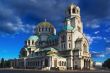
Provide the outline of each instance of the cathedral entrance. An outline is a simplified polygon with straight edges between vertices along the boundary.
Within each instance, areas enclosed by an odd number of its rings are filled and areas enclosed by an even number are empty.
[[[90,60],[84,59],[84,69],[90,69]]]
[[[79,66],[75,65],[75,69],[78,69],[78,67]]]
[[[57,67],[57,59],[55,59],[54,62],[54,67]]]

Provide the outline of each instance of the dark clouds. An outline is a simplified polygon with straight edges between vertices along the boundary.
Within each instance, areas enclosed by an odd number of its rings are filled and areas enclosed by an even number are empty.
[[[80,6],[81,10],[81,14],[84,22],[88,22],[85,24],[89,24],[89,26],[92,27],[90,24],[92,23],[92,24],[97,25],[98,23],[96,24],[96,22],[100,22],[101,19],[106,18],[110,16],[109,12],[110,10],[109,3],[110,5],[110,0],[0,0],[0,34],[3,33],[11,33],[11,34],[21,31],[21,32],[26,31],[33,29],[34,25],[31,25],[36,23],[34,22],[38,22],[44,20],[45,18],[49,21],[53,22],[53,23],[57,28],[60,27],[64,19],[65,15],[65,10],[68,4],[74,3]],[[27,27],[27,26],[31,26],[28,28]],[[95,18],[95,23],[94,21]]]

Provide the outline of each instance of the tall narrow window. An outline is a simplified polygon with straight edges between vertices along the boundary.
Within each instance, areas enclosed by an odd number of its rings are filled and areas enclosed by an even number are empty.
[[[63,44],[64,46],[65,49],[65,43]]]
[[[32,45],[34,45],[34,40],[32,40]]]
[[[71,48],[71,44],[69,42],[69,48]]]
[[[71,40],[71,37],[69,35],[69,40]]]
[[[49,31],[50,33],[50,29],[49,27]]]
[[[30,40],[28,40],[28,44],[30,47]]]
[[[42,32],[44,29],[45,28],[42,28]]]
[[[63,44],[61,44],[61,48],[63,48]]]
[[[47,31],[47,28],[45,28],[45,31]]]
[[[39,28],[39,33],[40,31],[40,26]]]

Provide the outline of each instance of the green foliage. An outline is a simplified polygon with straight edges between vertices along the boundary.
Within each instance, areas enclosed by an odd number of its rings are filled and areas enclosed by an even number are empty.
[[[108,68],[110,68],[110,58],[108,59],[104,62],[102,66]]]
[[[0,68],[5,68],[10,67],[10,61],[8,60],[4,60],[4,58],[2,58],[0,64]]]
[[[1,59],[0,67],[3,68],[4,68],[4,58]]]

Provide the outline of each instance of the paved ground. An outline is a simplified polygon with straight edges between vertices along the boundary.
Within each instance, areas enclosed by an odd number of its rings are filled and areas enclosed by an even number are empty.
[[[18,69],[20,70],[16,69],[0,69],[0,73],[110,73],[110,71],[104,70],[90,71],[44,71],[32,70],[28,70]]]

